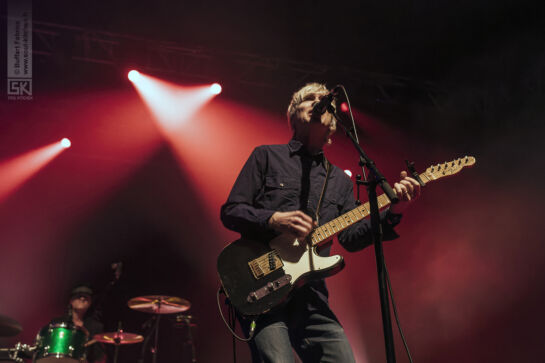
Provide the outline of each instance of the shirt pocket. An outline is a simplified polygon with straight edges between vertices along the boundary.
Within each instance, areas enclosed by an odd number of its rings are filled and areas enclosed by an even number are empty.
[[[324,221],[329,221],[334,218],[340,215],[341,208],[338,197],[334,195],[328,195],[328,191],[332,194],[332,191],[328,190],[324,196],[320,210],[320,224],[324,224]],[[316,204],[313,208],[317,208],[319,198],[319,194],[316,198]],[[320,192],[321,194],[321,189]]]
[[[278,175],[269,175],[271,176],[266,176],[265,181],[263,198],[266,205],[266,208],[281,211],[293,210],[297,208],[298,202],[299,187],[298,180],[295,178]]]

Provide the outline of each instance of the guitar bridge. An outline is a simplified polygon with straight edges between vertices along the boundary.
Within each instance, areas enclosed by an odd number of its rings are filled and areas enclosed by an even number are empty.
[[[292,279],[291,275],[287,275],[287,274],[273,281],[268,283],[264,286],[257,290],[250,292],[247,298],[247,302],[254,302],[259,300],[263,298],[273,292],[290,283],[291,279]]]
[[[248,262],[251,271],[255,279],[259,279],[283,267],[283,263],[278,254],[275,250],[274,250]]]

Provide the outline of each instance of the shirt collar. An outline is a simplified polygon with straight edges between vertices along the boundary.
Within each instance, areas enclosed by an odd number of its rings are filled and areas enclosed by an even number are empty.
[[[288,147],[290,151],[290,155],[292,155],[298,153],[302,155],[305,155],[315,160],[319,163],[323,163],[324,159],[324,154],[322,150],[318,153],[314,155],[310,155],[304,147],[303,143],[298,140],[292,138],[288,143]]]
[[[295,139],[292,138],[289,142],[288,145],[289,151],[290,149],[290,154],[293,154],[301,150],[303,146],[303,144],[299,141]]]

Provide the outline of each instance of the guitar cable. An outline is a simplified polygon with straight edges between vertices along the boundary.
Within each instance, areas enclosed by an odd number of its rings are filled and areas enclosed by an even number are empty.
[[[234,330],[236,321],[234,312],[234,308],[229,303],[229,317],[231,321],[230,323],[227,322],[221,309],[220,296],[221,293],[225,294],[222,287],[219,287],[217,291],[217,303],[219,312],[222,319],[228,329],[233,336],[240,341],[247,342],[254,338],[253,337],[255,333],[256,325],[256,319],[252,319],[248,336],[248,338],[245,338],[238,336]]]

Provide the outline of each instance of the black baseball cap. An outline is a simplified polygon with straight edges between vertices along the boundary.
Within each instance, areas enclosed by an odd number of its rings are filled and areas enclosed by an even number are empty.
[[[91,298],[93,295],[93,291],[89,286],[85,285],[81,285],[77,286],[71,291],[70,298],[71,299],[81,296],[87,296]]]

